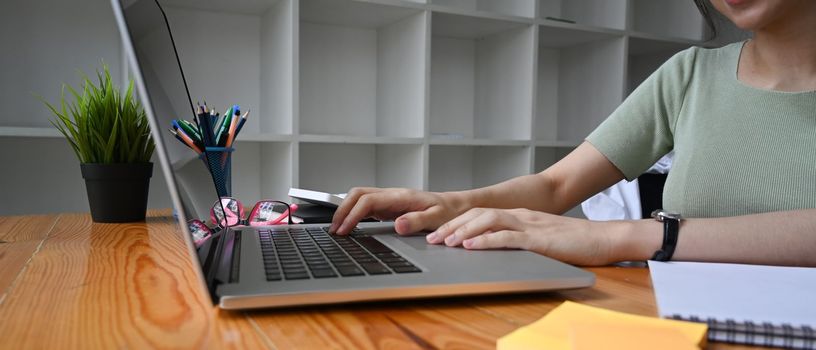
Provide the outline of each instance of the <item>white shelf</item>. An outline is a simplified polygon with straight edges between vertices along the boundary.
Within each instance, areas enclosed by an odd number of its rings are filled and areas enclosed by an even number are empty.
[[[362,186],[423,188],[422,172],[423,166],[422,145],[379,145],[357,144],[302,143],[299,146],[299,176],[298,187],[332,193],[346,193],[350,188]]]
[[[160,4],[191,9],[204,10],[221,13],[232,13],[248,15],[257,15],[265,12],[282,0],[232,0],[228,1],[214,0],[163,0]]]
[[[407,137],[422,137],[425,101],[426,41],[428,15],[420,10],[352,1],[330,0],[302,0],[300,18],[300,129],[300,133],[330,135]]]
[[[536,147],[534,161],[534,172],[540,172],[552,165],[572,151],[575,147],[567,146],[562,147]]]
[[[4,109],[1,125],[51,128],[50,119],[55,118],[37,96],[41,96],[52,105],[58,106],[63,82],[81,91],[82,71],[95,82],[97,69],[104,63],[108,65],[112,76],[117,84],[122,82],[122,54],[117,27],[108,5],[97,0],[78,0],[74,1],[51,1],[47,3],[32,1],[0,1],[0,33],[0,45],[4,50],[0,57],[0,104]],[[67,97],[72,96],[66,90]]]
[[[477,139],[453,137],[432,136],[429,140],[429,145],[449,145],[472,146],[528,146],[531,141],[517,140],[509,140],[487,139]]]
[[[236,141],[259,142],[287,142],[295,140],[295,135],[285,135],[270,133],[252,133],[248,130],[247,130],[240,133]]]
[[[538,141],[534,143],[536,147],[559,148],[574,148],[581,144],[584,140],[577,140],[573,141]]]
[[[461,135],[466,138],[530,140],[529,126],[532,113],[532,90],[534,66],[533,61],[535,26],[489,19],[446,14],[434,13],[432,24],[431,73],[430,96],[430,134]]]
[[[38,138],[62,138],[63,136],[58,130],[53,127],[0,127],[0,137],[15,137]]]
[[[336,143],[359,144],[395,144],[418,145],[423,143],[423,138],[409,138],[387,137],[376,137],[354,136],[326,135],[322,135],[304,134],[297,137],[297,140],[302,142],[325,143]]]
[[[438,191],[480,187],[546,168],[571,151],[622,102],[626,95],[672,54],[700,42],[705,33],[703,22],[692,2],[682,0],[164,0],[194,101],[204,99],[221,112],[235,102],[251,112],[233,154],[233,192],[247,203],[263,198],[285,199],[288,188],[294,186],[342,193],[354,186],[405,187]],[[8,162],[43,158],[40,150],[60,147],[61,155],[71,150],[49,122],[53,117],[31,92],[56,103],[62,82],[78,83],[77,67],[90,74],[104,59],[118,84],[126,77],[117,29],[105,0],[27,2],[22,0],[0,2],[0,31],[21,34],[0,36],[0,45],[16,48],[1,56],[0,105],[9,106],[0,123],[0,140],[5,147],[22,150]],[[171,99],[153,103],[173,106],[177,116],[158,116],[162,122],[191,113],[171,52],[163,51],[171,59],[142,65],[160,78]],[[38,189],[44,180],[67,188],[82,187],[61,174],[75,171],[75,161],[55,161],[50,154],[42,160],[56,165],[39,177],[19,177],[19,188]],[[166,142],[172,161],[182,172],[205,166],[184,146],[169,137]],[[166,207],[170,205],[157,171],[152,191]],[[742,37],[740,32],[720,27],[722,44]],[[143,37],[162,31],[163,22],[142,27]],[[21,192],[10,191],[12,201],[25,202]],[[68,211],[63,202],[55,201],[52,210]],[[42,212],[43,205],[30,205],[27,212]],[[208,179],[200,179],[183,185],[206,185]],[[72,210],[85,210],[81,200]]]
[[[572,21],[577,24],[595,27],[611,28],[616,29],[625,29],[626,17],[626,4],[627,0],[539,0],[539,10],[538,17],[544,19],[551,18],[555,18],[563,20]]]
[[[536,120],[534,133],[535,139],[549,142],[582,140],[621,103],[624,94],[623,68],[625,57],[624,37],[610,34],[574,31],[563,34],[563,29],[546,27],[542,27],[539,36]]]
[[[430,147],[429,178],[429,190],[434,191],[445,191],[469,189],[494,184],[518,176],[530,173],[530,148],[517,146],[458,146],[440,145]]]
[[[509,16],[533,18],[535,15],[536,0],[438,0],[431,0],[432,4],[438,5],[437,10],[452,9],[458,10],[462,13],[468,13],[483,16],[489,16],[495,14]]]
[[[649,33],[660,36],[700,40],[704,37],[705,32],[703,19],[695,5],[692,1],[661,0],[630,0],[630,4],[632,31]]]

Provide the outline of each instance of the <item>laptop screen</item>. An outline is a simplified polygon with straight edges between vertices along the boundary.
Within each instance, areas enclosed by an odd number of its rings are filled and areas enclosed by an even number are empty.
[[[185,120],[196,126],[196,104],[195,97],[189,96],[182,69],[184,63],[176,58],[173,39],[168,27],[172,28],[172,17],[166,22],[161,8],[155,0],[120,0],[125,20],[133,48],[158,127],[164,150],[167,154],[184,209],[186,218],[204,221],[209,217],[209,208],[217,202],[218,196],[207,165],[197,152],[179,140],[170,130],[174,129],[173,120]],[[198,97],[202,103],[204,97]]]
[[[184,55],[176,51],[178,39],[173,37],[173,18],[167,15],[157,0],[111,0],[129,59],[135,63],[131,72],[148,116],[156,143],[156,151],[167,179],[171,197],[194,264],[198,267],[197,273],[215,303],[215,288],[219,279],[216,275],[219,269],[215,264],[220,252],[232,245],[231,240],[223,238],[232,235],[227,229],[218,231],[210,218],[211,207],[224,214],[224,207],[219,199],[219,192],[210,170],[210,165],[214,159],[209,152],[199,153],[205,145],[194,142],[184,142],[187,135],[181,135],[185,130],[190,134],[203,131],[198,121],[202,119],[194,99],[200,98],[203,104],[204,97],[190,96],[190,91],[204,91],[199,87],[189,85],[184,75]]]

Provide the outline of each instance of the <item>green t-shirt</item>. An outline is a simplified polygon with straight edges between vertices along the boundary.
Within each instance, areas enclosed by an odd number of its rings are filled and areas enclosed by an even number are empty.
[[[743,43],[737,43],[716,49],[691,48],[676,54],[639,86],[587,139],[631,180],[637,177],[670,150],[675,149],[675,158],[664,188],[663,209],[678,212],[687,217],[716,217],[816,207],[816,91],[794,93],[764,90],[746,85],[737,79],[737,68]]]

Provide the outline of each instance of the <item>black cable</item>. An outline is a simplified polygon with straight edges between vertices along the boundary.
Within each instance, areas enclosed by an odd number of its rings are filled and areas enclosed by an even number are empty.
[[[193,117],[194,121],[195,119],[196,111],[192,104],[192,100],[189,90],[190,92],[184,73],[180,60],[180,59],[168,20],[165,12],[161,6],[158,0],[154,0],[162,15],[169,35],[174,52],[177,63],[182,79],[188,99],[188,101]]]

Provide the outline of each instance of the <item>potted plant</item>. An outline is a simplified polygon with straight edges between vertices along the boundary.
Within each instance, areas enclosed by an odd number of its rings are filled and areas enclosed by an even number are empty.
[[[58,107],[42,100],[57,117],[51,122],[66,138],[79,159],[82,175],[85,180],[91,214],[94,222],[123,222],[144,221],[146,212],[149,186],[153,165],[150,160],[155,148],[144,109],[134,96],[132,79],[124,96],[113,83],[108,68],[105,64],[102,72],[97,71],[98,80],[96,84],[88,77],[83,74],[81,92],[64,83]],[[71,102],[66,98],[65,89],[70,92]]]

